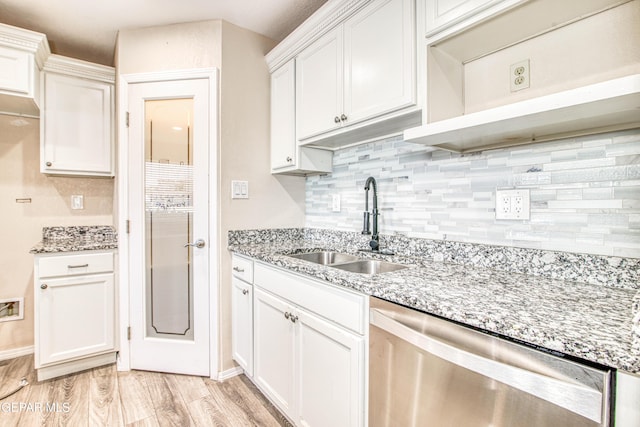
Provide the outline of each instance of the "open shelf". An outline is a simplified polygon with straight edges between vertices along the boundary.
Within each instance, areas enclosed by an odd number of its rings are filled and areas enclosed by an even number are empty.
[[[422,126],[405,130],[405,140],[454,151],[466,152],[589,134],[640,127],[640,0],[593,0],[581,2],[559,2],[555,0],[508,1],[503,10],[488,18],[456,25],[425,41],[423,48],[426,54],[426,93]],[[528,73],[530,86],[515,90],[511,84],[512,66],[526,60],[530,65]]]
[[[628,76],[494,108],[484,110],[406,130],[404,134],[405,141],[416,142],[458,152],[465,152],[560,138],[564,137],[640,127],[640,74]]]

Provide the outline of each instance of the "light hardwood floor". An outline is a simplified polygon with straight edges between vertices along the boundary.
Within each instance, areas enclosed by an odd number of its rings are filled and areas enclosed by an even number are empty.
[[[223,382],[212,381],[208,378],[140,371],[117,372],[114,365],[98,368],[48,381],[36,382],[32,356],[26,356],[0,362],[0,396],[14,389],[22,378],[26,377],[29,384],[18,392],[0,402],[0,426],[34,427],[39,426],[221,426],[290,426],[286,419],[264,397],[243,374]],[[56,403],[59,410],[51,410]]]

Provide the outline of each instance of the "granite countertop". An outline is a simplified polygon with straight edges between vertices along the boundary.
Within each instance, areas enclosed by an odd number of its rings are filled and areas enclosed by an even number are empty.
[[[640,373],[640,350],[638,346],[637,324],[634,328],[634,305],[638,310],[638,289],[633,289],[590,284],[558,279],[434,261],[421,257],[399,256],[387,256],[355,251],[351,247],[325,246],[305,240],[290,240],[282,239],[276,242],[251,243],[230,241],[229,250],[292,271],[373,296],[530,344],[633,373]],[[377,258],[410,265],[407,269],[372,276],[348,272],[292,258],[286,254],[325,249],[355,254],[365,258]]]
[[[118,248],[117,234],[113,226],[72,226],[68,227],[43,227],[43,240],[30,249],[30,253],[35,254],[67,252],[94,250],[109,250]]]

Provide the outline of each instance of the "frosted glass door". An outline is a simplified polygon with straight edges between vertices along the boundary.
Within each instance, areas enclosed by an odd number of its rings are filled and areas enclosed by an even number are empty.
[[[145,169],[144,173],[145,209],[146,312],[146,335],[152,337],[157,336],[180,339],[192,339],[194,334],[193,323],[193,283],[192,258],[193,247],[187,244],[194,241],[193,229],[193,142],[190,130],[193,113],[193,99],[174,99],[170,100],[145,100]]]

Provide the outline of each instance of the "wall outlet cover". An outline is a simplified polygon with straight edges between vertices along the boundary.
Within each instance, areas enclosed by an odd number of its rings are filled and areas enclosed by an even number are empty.
[[[84,209],[83,200],[83,195],[72,195],[71,198],[71,209],[75,210],[79,210]]]
[[[340,196],[339,194],[335,194],[333,195],[332,196],[332,212],[340,212],[341,208],[340,203],[341,201]]]
[[[509,220],[530,220],[530,189],[496,189],[496,219]]]

